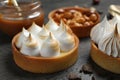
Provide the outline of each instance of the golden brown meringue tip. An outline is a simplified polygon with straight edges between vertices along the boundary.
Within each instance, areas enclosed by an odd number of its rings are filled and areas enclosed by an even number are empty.
[[[116,15],[120,17],[120,5],[112,5],[114,4],[110,5],[109,9],[109,13],[113,16],[117,16]]]
[[[27,41],[26,44],[27,46],[32,47],[36,47],[34,46],[38,45],[37,41],[34,39],[32,34],[30,32],[29,36],[26,41]]]

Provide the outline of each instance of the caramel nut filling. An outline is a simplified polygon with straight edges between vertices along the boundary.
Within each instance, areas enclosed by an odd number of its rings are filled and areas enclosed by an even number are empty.
[[[55,12],[53,16],[52,17],[59,25],[61,18],[64,22],[65,23],[69,26],[72,27],[74,26],[79,27],[85,27],[94,25],[94,24],[97,20],[98,19],[97,14],[93,13],[95,12],[91,12],[88,10],[89,11],[85,10],[87,11],[81,11],[83,10],[79,11],[81,10],[74,8],[68,9],[70,8],[66,9],[68,8],[64,9],[59,9],[56,11]]]

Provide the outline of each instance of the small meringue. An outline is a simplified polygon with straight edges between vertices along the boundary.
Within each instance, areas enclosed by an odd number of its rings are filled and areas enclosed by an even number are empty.
[[[52,19],[50,19],[48,23],[45,25],[48,30],[52,32],[56,31],[59,27],[57,23]]]
[[[27,30],[33,34],[37,35],[42,29],[41,27],[36,24],[35,23],[34,21],[32,24],[32,26]]]
[[[30,33],[28,38],[27,38],[25,42],[20,49],[20,52],[25,55],[32,56],[40,56],[40,49],[39,42],[35,37],[35,36]]]
[[[60,49],[58,41],[56,40],[55,39],[52,34],[53,33],[49,33],[49,34],[48,38],[44,41],[40,51],[41,56],[44,57],[52,57],[60,55]]]
[[[75,45],[75,41],[73,36],[68,32],[67,31],[65,27],[62,29],[61,29],[59,33],[56,37],[56,38],[59,42],[61,51],[66,52],[71,50]]]
[[[60,32],[64,30],[65,27],[67,31],[71,33],[72,33],[72,31],[70,27],[69,27],[61,20],[59,28],[58,27],[57,32]]]
[[[49,32],[43,24],[43,28],[41,30],[38,34],[38,36],[39,38],[44,40],[45,39],[49,36]]]
[[[15,43],[17,48],[21,48],[21,47],[23,43],[29,35],[29,32],[24,28],[23,28],[21,33],[16,42]]]

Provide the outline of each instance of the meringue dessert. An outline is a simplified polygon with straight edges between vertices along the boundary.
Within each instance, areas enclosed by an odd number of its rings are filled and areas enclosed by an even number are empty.
[[[61,24],[60,23],[62,19],[66,25],[70,28],[71,28],[73,32],[77,35],[77,37],[81,38],[84,37],[88,37],[90,35],[90,31],[92,27],[98,23],[100,18],[98,13],[97,12],[97,11],[86,8],[81,8],[83,7],[74,6],[76,7],[67,7],[54,10],[50,12],[48,17],[50,18],[48,19],[53,19],[57,24]]]
[[[63,21],[62,20],[60,25],[59,25],[54,22],[54,20],[50,19],[47,24],[42,27],[39,26],[34,23],[33,22],[32,26],[28,29],[27,30],[23,28],[22,32],[17,34],[13,39],[12,42],[13,54],[14,60],[17,65],[24,70],[35,73],[51,73],[66,69],[67,68],[74,64],[76,62],[78,55],[78,50],[79,40],[75,35],[70,28],[67,27]]]
[[[91,45],[91,56],[94,62],[106,70],[107,70],[114,73],[120,74],[120,20],[118,16],[115,16],[114,18],[109,21],[108,21],[106,17],[103,20],[103,21],[98,24],[94,27],[93,28],[91,31],[91,34],[90,35],[92,40]]]
[[[113,5],[113,4],[109,6],[109,12],[112,16],[116,16],[120,17],[120,5]]]

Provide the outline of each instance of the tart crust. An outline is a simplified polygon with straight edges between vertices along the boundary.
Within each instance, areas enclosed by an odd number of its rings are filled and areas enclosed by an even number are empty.
[[[104,68],[104,69],[114,73],[120,74],[120,58],[115,58],[111,56],[109,56],[103,52],[99,50],[93,41],[91,41],[91,52],[90,53],[91,57],[95,63],[99,65],[100,67]]]
[[[26,56],[21,53],[20,52],[16,47],[15,45],[15,41],[16,41],[20,34],[20,33],[18,34],[14,37],[12,41],[12,45],[13,57],[15,62],[18,66],[24,70],[35,73],[51,73],[63,70],[69,67],[75,63],[77,59],[78,55],[78,53],[79,39],[74,35],[73,35],[75,39],[75,47],[73,49],[66,53],[61,53],[61,55],[54,57],[51,58],[37,57]]]
[[[81,38],[90,36],[90,32],[93,26],[94,27],[100,20],[100,16],[97,11],[95,11],[96,17],[97,15],[97,20],[95,21],[93,25],[87,26],[81,26],[83,27],[79,26],[81,27],[75,26],[69,26],[71,29],[75,34],[76,36],[77,34],[77,37]],[[90,13],[90,9],[86,8],[78,7],[65,7],[57,9],[56,9],[50,12],[48,16],[49,19],[52,18],[54,19],[53,20],[55,19],[53,18],[54,16],[54,15],[57,11],[61,9],[70,10],[76,10],[81,12],[85,12],[89,11]]]

